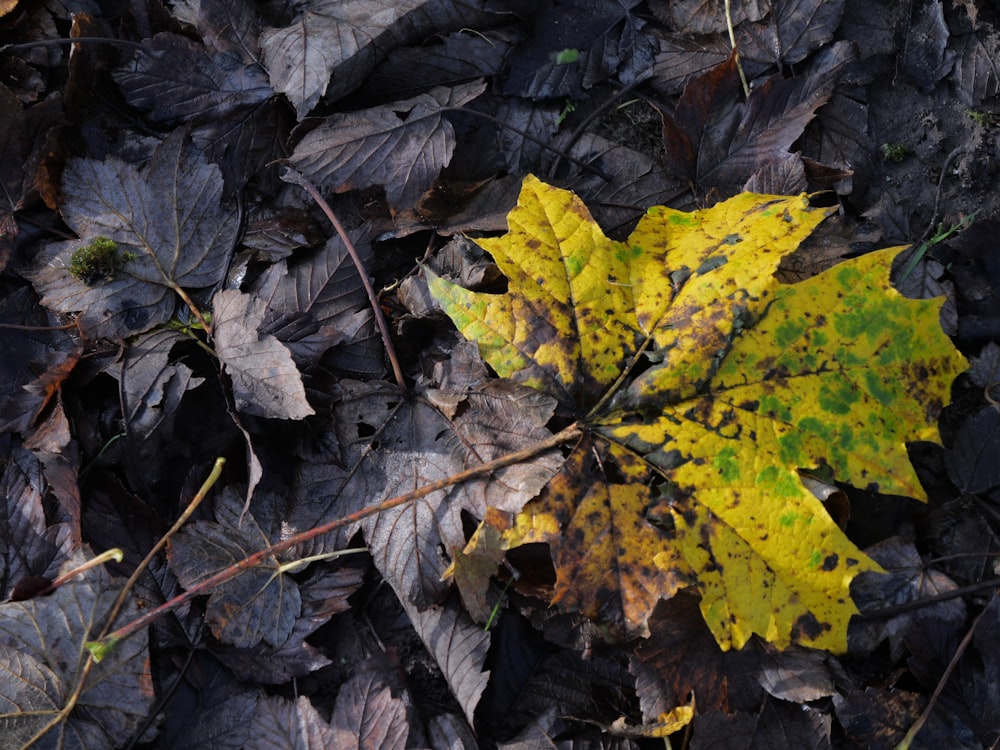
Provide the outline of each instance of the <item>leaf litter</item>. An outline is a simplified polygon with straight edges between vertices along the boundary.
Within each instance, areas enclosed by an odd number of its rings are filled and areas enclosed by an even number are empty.
[[[319,2],[263,7],[236,0],[185,0],[148,15],[89,7],[72,22],[73,48],[6,46],[0,54],[0,287],[5,577],[8,666],[0,685],[20,747],[39,731],[37,746],[286,746],[513,747],[567,741],[631,748],[662,732],[690,732],[690,746],[858,746],[900,740],[912,727],[923,746],[990,746],[998,735],[991,640],[997,612],[989,591],[1000,511],[988,450],[996,443],[990,222],[995,219],[996,11],[984,3],[922,0],[909,9],[834,2],[725,2]],[[837,201],[845,220],[878,222],[873,242],[844,230],[847,265],[788,285],[771,275]],[[65,10],[10,1],[0,7],[0,44],[56,39]],[[454,279],[508,311],[456,321],[475,347],[460,342],[429,290]],[[285,159],[320,186],[365,261],[360,271],[303,191],[279,181]],[[524,174],[576,192],[582,200],[522,221],[513,212]],[[90,663],[81,645],[192,589],[201,592]],[[803,469],[846,483],[850,509],[833,520],[799,480]],[[936,237],[898,295],[888,284],[892,244]],[[68,567],[111,545],[124,547],[125,562],[85,572],[39,596]],[[107,611],[127,577],[165,533],[171,539],[125,596],[126,611],[111,623]],[[975,367],[946,390],[965,363],[948,352],[936,320],[939,294],[955,295],[943,320]],[[395,352],[387,353],[361,275],[373,277]],[[442,251],[446,236],[468,231],[490,256]],[[502,230],[533,249],[521,271],[511,267]],[[202,486],[215,457],[229,459],[211,491]],[[779,206],[777,223],[751,242],[762,214]],[[178,532],[167,530],[193,498],[202,503]],[[200,581],[218,570],[240,573],[202,591]],[[301,542],[295,535],[344,520],[339,528]],[[390,368],[406,374],[395,385],[380,380]],[[812,268],[806,241],[795,267]]]

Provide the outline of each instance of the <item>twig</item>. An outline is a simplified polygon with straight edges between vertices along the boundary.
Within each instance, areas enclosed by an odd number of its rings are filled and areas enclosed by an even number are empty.
[[[281,179],[304,188],[317,204],[334,227],[349,253],[362,281],[368,297],[398,386],[404,393],[408,391],[399,361],[392,343],[391,336],[376,293],[354,244],[330,206],[311,182],[295,169],[287,167]]]
[[[21,50],[39,47],[81,43],[103,43],[137,49],[149,54],[150,50],[143,44],[126,40],[101,37],[77,37],[73,38],[41,40],[23,43],[0,45],[0,53],[13,50]]]
[[[944,162],[938,181],[936,190],[934,206],[931,217],[926,228],[917,241],[917,243],[923,242],[933,229],[936,223],[939,210],[943,183],[950,168],[955,159],[962,155],[966,150],[964,146],[959,146],[949,153]]]
[[[895,750],[909,750],[913,741],[928,719],[961,657],[971,642],[976,628],[987,610],[984,608],[975,619],[960,643],[940,679],[935,689],[923,711],[916,721],[910,728],[901,742],[897,744]]]
[[[255,567],[264,560],[305,542],[373,515],[404,505],[433,493],[527,460],[581,436],[584,431],[575,423],[557,434],[526,448],[426,485],[406,494],[397,496],[289,537],[282,541],[262,549],[209,577],[167,602],[147,612],[119,629],[85,645],[97,661],[114,647],[117,642],[141,630],[162,615]]]
[[[110,629],[134,583],[173,533],[187,520],[220,476],[225,459],[218,457],[211,473],[185,511],[139,565],[123,587],[110,612],[99,637],[104,638]],[[65,704],[53,718],[22,746],[22,750],[31,747],[55,726],[68,718],[81,696],[94,663],[100,660],[92,650],[87,656],[74,689]],[[118,552],[117,561],[121,561],[121,550],[112,550],[90,560],[87,565],[70,572],[75,574],[93,566],[111,553]],[[65,576],[50,586],[54,588]]]
[[[749,97],[750,93],[750,88],[740,61],[737,46],[731,12],[731,0],[725,0],[725,12],[729,36],[733,53],[743,88],[745,97]]]
[[[864,610],[859,613],[864,619],[880,619],[892,617],[939,603],[971,594],[1000,587],[1000,578],[996,578],[969,585],[931,596],[898,605],[870,610]]]

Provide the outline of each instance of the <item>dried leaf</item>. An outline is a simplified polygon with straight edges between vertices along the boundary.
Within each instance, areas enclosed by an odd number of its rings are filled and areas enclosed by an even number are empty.
[[[301,598],[298,586],[275,556],[270,555],[256,565],[242,571],[239,575],[215,588],[209,598],[206,619],[217,638],[238,647],[249,648],[263,641],[275,647],[284,644],[301,612]],[[189,589],[228,567],[236,565],[251,555],[267,547],[274,541],[258,525],[251,512],[241,514],[241,502],[231,490],[224,497],[217,509],[218,522],[200,521],[189,525],[171,539],[168,549],[170,564],[184,588]]]
[[[300,5],[300,15],[291,25],[281,28],[267,28],[259,39],[273,88],[290,99],[301,121],[324,95],[333,101],[357,87],[390,49],[423,40],[428,36],[477,26],[476,21],[483,16],[479,2],[463,2],[459,0],[406,0],[390,2],[383,0],[363,0],[347,3],[336,0],[308,0]]]
[[[967,107],[977,107],[985,100],[1000,93],[1000,35],[993,29],[986,27],[959,38],[953,43],[957,50],[951,77],[959,97]]]
[[[340,238],[334,237],[318,250],[304,255],[300,253],[292,263],[281,261],[268,268],[255,283],[251,291],[266,303],[267,312],[260,330],[265,334],[271,334],[287,346],[297,364],[304,368],[315,365],[328,350],[338,345],[353,352],[355,372],[378,375],[383,371],[383,345],[375,329],[372,311],[359,274]],[[363,260],[371,257],[371,246],[365,233],[356,231],[349,234]]]
[[[102,661],[92,666],[78,701],[66,719],[55,720],[83,676],[83,667],[90,654],[83,646],[102,626],[119,591],[99,567],[69,581],[50,596],[0,606],[0,720],[4,727],[4,744],[19,748],[41,731],[40,746],[97,750],[118,746],[139,728],[153,706],[154,695],[145,630],[118,644]],[[123,614],[135,616],[135,607],[129,606]],[[83,562],[82,556],[75,558],[76,566]]]
[[[131,63],[115,72],[115,78],[130,105],[144,111],[154,122],[203,121],[230,117],[238,109],[256,106],[273,96],[265,71],[259,64],[246,62],[239,54],[224,53],[197,43],[186,37],[170,33],[159,33],[146,43],[148,48],[137,54]]]
[[[741,58],[766,62],[780,67],[799,63],[814,51],[830,43],[844,13],[845,0],[786,0],[772,4],[770,14],[762,21],[743,25],[737,37],[738,49]]]
[[[218,167],[207,163],[186,141],[182,129],[172,132],[155,151],[148,166],[142,171],[114,157],[105,160],[73,159],[68,163],[63,179],[63,218],[82,238],[46,247],[34,264],[31,277],[46,307],[61,312],[80,312],[79,324],[89,336],[119,338],[144,331],[169,320],[177,306],[176,290],[210,288],[222,280],[237,228],[238,216],[221,208],[222,178]],[[72,255],[105,237],[113,243],[116,262],[96,273],[73,275]]]
[[[351,748],[351,744],[335,743],[335,732],[313,707],[308,697],[302,696],[293,702],[277,696],[266,696],[259,702],[253,716],[246,750],[321,750],[332,747]]]
[[[409,731],[405,701],[392,695],[390,688],[376,672],[368,671],[356,674],[341,688],[331,720],[333,743],[329,746],[351,750],[405,750]]]
[[[258,332],[265,315],[265,302],[261,298],[234,290],[221,290],[213,298],[213,314],[216,352],[232,379],[237,409],[260,417],[301,420],[315,412],[307,402],[300,374],[288,349],[273,336]]]
[[[69,558],[74,549],[68,524],[47,524],[43,504],[46,483],[42,475],[42,466],[38,459],[10,437],[2,437],[3,452],[0,456],[0,495],[5,499],[0,510],[0,552],[0,598],[6,601],[17,584],[27,578],[36,577],[54,579],[59,569]]]
[[[309,132],[296,146],[290,161],[309,178],[338,192],[378,185],[384,186],[392,210],[413,206],[451,159],[455,144],[454,129],[443,116],[445,108],[462,106],[478,96],[485,90],[485,82],[478,81],[450,88],[438,87],[416,97],[363,111],[331,115],[317,128]]]
[[[491,636],[482,626],[474,622],[461,608],[456,597],[451,597],[440,605],[421,610],[403,596],[404,592],[396,591],[416,631],[441,670],[456,700],[462,708],[469,723],[473,725],[475,709],[489,680],[490,671],[484,669]]]
[[[286,518],[290,529],[306,529],[391,497],[401,495],[529,445],[550,435],[544,426],[553,412],[552,400],[533,391],[494,383],[474,392],[429,390],[405,397],[388,384],[374,382],[369,384],[345,384],[343,396],[335,408],[336,443],[344,447],[339,462],[319,461],[302,465],[296,484],[296,501]],[[526,464],[509,467],[481,480],[465,482],[372,517],[343,531],[342,538],[347,539],[361,526],[378,569],[404,599],[424,608],[441,600],[448,587],[440,581],[447,567],[441,553],[465,547],[463,509],[479,519],[490,506],[514,513],[545,484],[559,464],[551,453]],[[300,551],[305,556],[337,546],[331,539],[310,545]]]

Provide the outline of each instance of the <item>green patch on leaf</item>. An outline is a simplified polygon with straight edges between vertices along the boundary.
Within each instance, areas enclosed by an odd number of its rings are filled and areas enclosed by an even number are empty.
[[[740,647],[755,633],[780,646],[796,643],[836,651],[846,649],[847,624],[857,610],[849,596],[852,577],[879,568],[848,539],[801,480],[799,472],[820,469],[838,480],[921,499],[925,497],[907,457],[906,442],[937,439],[936,414],[949,397],[949,385],[967,365],[937,323],[941,300],[906,300],[889,285],[889,270],[898,248],[871,253],[795,285],[781,285],[773,275],[783,257],[795,250],[827,214],[801,197],[781,198],[744,193],[693,214],[653,206],[624,244],[606,238],[574,195],[528,176],[504,237],[481,241],[509,280],[506,295],[476,294],[428,273],[431,292],[496,373],[555,395],[586,429],[588,437],[572,449],[557,479],[498,534],[505,548],[547,541],[556,567],[553,603],[642,632],[656,602],[692,585],[701,593],[701,612],[722,648]]]

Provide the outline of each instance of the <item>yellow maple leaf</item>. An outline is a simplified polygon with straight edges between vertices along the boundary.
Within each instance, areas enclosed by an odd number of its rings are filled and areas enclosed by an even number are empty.
[[[809,206],[806,198],[743,194],[705,210],[687,214],[658,206],[650,210],[625,244],[606,239],[576,196],[528,177],[504,238],[482,241],[510,281],[506,295],[476,294],[429,274],[431,291],[467,338],[478,342],[484,359],[500,374],[554,394],[576,413],[587,431],[543,494],[493,538],[506,549],[541,540],[550,545],[557,575],[552,601],[641,633],[656,601],[690,585],[699,589],[703,615],[722,648],[741,647],[754,632],[781,647],[794,642],[835,651],[845,650],[848,620],[857,611],[849,596],[849,583],[859,572],[879,569],[839,529],[799,479],[798,470],[818,469],[872,490],[924,498],[905,451],[906,441],[937,439],[935,421],[953,378],[968,366],[939,328],[940,300],[904,300],[889,284],[889,267],[898,248],[864,256],[796,285],[780,285],[772,273],[827,214]]]

